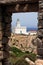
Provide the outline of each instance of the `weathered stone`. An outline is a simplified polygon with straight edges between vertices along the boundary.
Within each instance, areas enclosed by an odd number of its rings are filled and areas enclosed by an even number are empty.
[[[2,40],[0,40],[0,48],[2,48]]]
[[[42,13],[43,13],[43,9],[39,9],[39,12]]]
[[[25,61],[29,63],[29,65],[35,65],[35,63],[28,58],[25,58]]]
[[[3,51],[0,51],[0,60],[4,59],[3,58]]]
[[[38,59],[35,61],[35,65],[43,65],[43,60],[42,59]]]
[[[39,29],[38,32],[38,37],[43,37],[43,29]]]
[[[43,55],[43,51],[42,53],[43,49],[43,44],[42,40],[38,38],[37,41],[37,52],[39,55]]]
[[[39,5],[39,8],[43,8],[43,3],[42,1]]]
[[[38,0],[0,0],[0,3],[4,3],[4,4],[9,3],[12,4],[10,3],[22,2],[38,2]]]
[[[6,24],[6,27],[7,29],[11,27],[11,23],[7,23],[9,24]],[[8,22],[8,21],[7,20],[7,22]]]
[[[4,50],[3,54],[3,58],[7,58],[5,59],[9,58],[9,52],[8,52]]]
[[[5,15],[5,22],[8,23],[9,23],[10,26],[10,24],[12,20],[11,21],[11,16],[7,16],[7,18]],[[8,21],[9,21],[10,22],[8,22]]]
[[[43,48],[37,48],[38,53],[37,51],[37,53],[43,57],[43,51],[42,53],[43,49]]]
[[[39,20],[38,27],[39,28],[43,28],[43,20]]]
[[[38,17],[39,15],[39,19],[43,19],[43,12],[40,13],[39,11]]]
[[[38,30],[37,35],[38,33],[37,45],[37,52],[39,55],[43,55],[43,51],[42,53],[43,49],[43,41],[42,43],[43,35],[43,1],[41,0],[39,0],[39,11],[38,15],[39,19],[38,17],[39,21],[38,26]]]
[[[1,30],[0,33],[0,40],[2,40],[2,35],[3,35]]]
[[[38,18],[43,20],[43,16],[38,16],[40,17]]]
[[[7,37],[3,37],[2,40],[2,44],[4,44],[8,43],[8,39],[9,40]]]
[[[39,4],[42,3],[42,0],[39,0]]]

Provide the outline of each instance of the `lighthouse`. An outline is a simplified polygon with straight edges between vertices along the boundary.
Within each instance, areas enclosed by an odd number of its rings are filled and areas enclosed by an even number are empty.
[[[27,32],[27,28],[25,26],[21,26],[20,24],[20,21],[21,20],[17,19],[16,25],[14,29],[14,33],[17,34],[27,34],[26,30]]]
[[[20,26],[20,20],[18,19],[17,18],[16,27],[20,28],[21,24]]]

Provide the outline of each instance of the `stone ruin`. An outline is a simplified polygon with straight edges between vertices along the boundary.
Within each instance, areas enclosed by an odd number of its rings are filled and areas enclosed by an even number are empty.
[[[0,65],[8,65],[8,57],[9,57],[9,46],[8,46],[8,40],[10,39],[8,37],[10,37],[11,34],[11,22],[12,22],[12,19],[11,16],[12,16],[12,13],[16,13],[17,12],[18,13],[18,12],[38,12],[38,32],[37,32],[37,37],[39,38],[37,39],[38,42],[37,42],[38,44],[37,44],[37,52],[38,54],[43,56],[43,1],[42,0],[0,0]],[[39,41],[39,40],[41,40]],[[40,42],[40,41],[42,41]]]

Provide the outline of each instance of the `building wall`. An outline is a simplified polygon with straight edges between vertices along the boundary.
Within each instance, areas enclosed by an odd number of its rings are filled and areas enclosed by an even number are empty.
[[[15,30],[14,30],[16,34],[25,34],[26,32],[26,28],[21,27],[19,28],[15,28]]]

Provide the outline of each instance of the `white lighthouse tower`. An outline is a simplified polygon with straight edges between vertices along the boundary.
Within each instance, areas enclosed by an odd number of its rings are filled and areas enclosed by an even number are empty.
[[[17,20],[16,27],[20,28],[21,24],[20,26],[20,22],[18,18]]]
[[[20,24],[20,20],[18,18],[17,20],[16,27],[14,29],[14,33],[17,34],[27,34],[26,29],[26,27],[25,26],[21,26]]]

